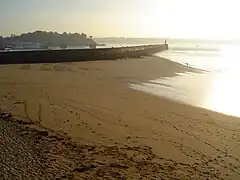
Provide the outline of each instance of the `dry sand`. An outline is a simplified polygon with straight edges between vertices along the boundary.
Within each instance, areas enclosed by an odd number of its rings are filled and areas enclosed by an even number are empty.
[[[189,106],[133,90],[128,87],[128,83],[140,82],[165,76],[172,76],[176,73],[196,70],[156,57],[150,57],[141,59],[54,64],[8,65],[0,65],[0,109],[11,113],[13,117],[6,112],[2,113],[4,117],[0,126],[7,127],[2,129],[15,129],[16,132],[8,136],[26,143],[24,152],[37,151],[39,156],[28,159],[31,164],[35,158],[42,162],[33,167],[34,174],[23,173],[13,167],[13,171],[18,172],[19,176],[25,177],[29,176],[72,179],[197,179],[240,179],[240,119],[198,108]],[[7,138],[0,127],[0,141],[9,144]],[[34,144],[38,147],[40,142],[45,145],[40,146],[48,152],[33,148]],[[16,138],[23,128],[24,133],[23,140]],[[45,164],[49,165],[45,170],[39,171]],[[2,174],[8,174],[7,168]],[[5,146],[0,146],[2,153]],[[3,156],[9,157],[6,151]],[[28,170],[29,166],[21,165]],[[12,172],[9,177],[14,176]],[[56,172],[57,168],[61,173]],[[33,126],[30,122],[34,122]]]

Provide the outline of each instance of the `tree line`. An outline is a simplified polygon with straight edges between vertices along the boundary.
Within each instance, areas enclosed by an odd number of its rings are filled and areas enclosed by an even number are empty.
[[[17,43],[21,42],[30,43],[39,43],[46,44],[54,46],[58,46],[62,44],[71,45],[86,45],[95,44],[97,43],[93,40],[92,36],[86,36],[88,35],[84,33],[78,34],[80,33],[68,33],[64,32],[64,33],[40,31],[36,31],[34,32],[24,33],[20,35],[17,35],[13,34],[9,37],[2,38],[5,44]]]

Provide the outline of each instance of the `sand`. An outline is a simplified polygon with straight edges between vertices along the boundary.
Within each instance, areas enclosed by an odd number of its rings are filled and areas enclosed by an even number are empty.
[[[62,169],[62,175],[47,169],[45,175],[51,178],[58,177],[69,179],[166,179],[240,179],[240,119],[183,104],[133,90],[128,87],[129,83],[143,82],[152,79],[168,76],[172,76],[180,72],[197,72],[195,70],[167,60],[155,57],[146,57],[148,58],[111,61],[103,61],[72,63],[50,64],[4,65],[0,66],[0,108],[12,116],[7,122],[11,123],[12,119],[17,120],[17,126],[28,128],[29,134],[37,128],[43,131],[51,132],[40,139],[47,146],[51,145],[51,149],[61,149],[57,152],[50,150],[41,154],[53,157],[57,156],[61,163],[53,161],[49,164],[56,169]],[[48,159],[39,164],[39,168],[49,163]],[[22,125],[21,121],[34,123],[34,125]],[[35,176],[42,176],[41,171],[36,171]],[[51,144],[52,135],[56,144]],[[33,141],[37,146],[39,142]]]

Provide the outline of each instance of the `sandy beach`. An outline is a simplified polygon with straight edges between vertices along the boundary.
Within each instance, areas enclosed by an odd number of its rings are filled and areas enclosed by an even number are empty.
[[[240,119],[207,110],[186,105],[166,99],[143,93],[129,88],[129,83],[143,82],[150,79],[173,76],[177,73],[186,72],[196,72],[197,70],[157,57],[148,57],[139,59],[130,59],[111,61],[98,61],[73,63],[0,65],[0,141],[0,178],[11,179],[27,178],[72,179],[214,179],[240,179]]]

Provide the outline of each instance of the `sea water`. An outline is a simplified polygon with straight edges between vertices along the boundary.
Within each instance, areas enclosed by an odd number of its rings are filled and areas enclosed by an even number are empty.
[[[199,44],[190,42],[192,43],[172,44],[169,45],[169,50],[155,54],[157,56],[162,57],[181,64],[195,68],[205,70],[200,73],[190,73],[188,72],[175,75],[177,76],[152,79],[147,82],[143,82],[138,84],[130,84],[131,88],[145,92],[195,106],[212,110],[218,112],[240,117],[240,52],[240,44],[235,42],[221,43],[201,43]]]

